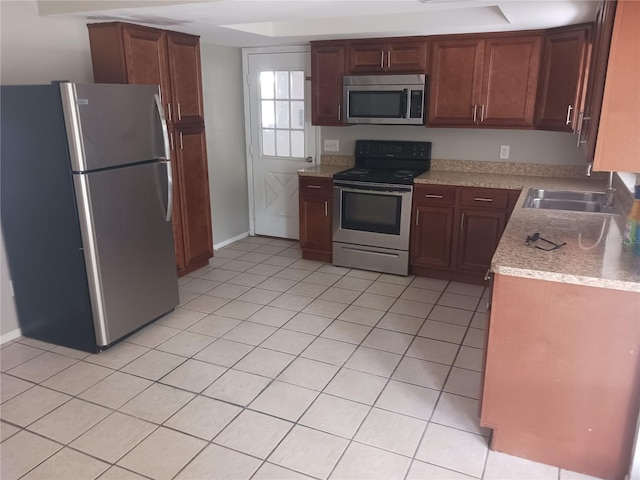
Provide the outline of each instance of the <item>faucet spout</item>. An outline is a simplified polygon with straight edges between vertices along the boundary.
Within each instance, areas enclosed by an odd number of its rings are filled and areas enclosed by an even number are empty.
[[[608,185],[606,191],[606,207],[610,208],[614,206],[614,197],[616,190],[613,186],[613,177],[614,173],[612,170],[609,174]]]

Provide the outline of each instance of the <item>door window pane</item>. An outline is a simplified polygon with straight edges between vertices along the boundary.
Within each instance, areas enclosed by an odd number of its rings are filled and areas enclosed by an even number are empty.
[[[290,147],[289,143],[290,139],[289,134],[289,130],[276,130],[276,150],[277,156],[290,156]]]
[[[274,101],[270,100],[263,100],[261,105],[262,109],[262,128],[273,128],[276,126],[275,124]]]
[[[264,71],[260,73],[260,97],[263,99],[274,99],[274,72],[268,71]]]
[[[304,101],[291,101],[291,129],[304,129]]]
[[[290,71],[291,85],[291,93],[290,98],[295,99],[304,99],[304,85],[305,79],[303,71]]]
[[[275,76],[276,96],[277,99],[289,99],[289,72],[285,71],[279,71],[275,72]]]
[[[289,116],[289,101],[276,101],[276,127],[279,129],[287,129],[290,127]]]
[[[261,152],[263,156],[270,156],[303,158],[305,154],[305,117],[304,102],[305,80],[304,71],[261,71],[259,77],[260,86],[261,130]]]
[[[291,130],[291,157],[304,157],[305,155],[304,135],[304,131],[296,130]]]
[[[263,129],[262,132],[262,143],[263,155],[268,156],[276,156],[275,139],[275,130]]]

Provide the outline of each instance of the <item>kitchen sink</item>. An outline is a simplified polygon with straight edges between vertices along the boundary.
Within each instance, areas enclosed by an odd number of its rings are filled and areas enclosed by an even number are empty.
[[[551,190],[531,188],[528,193],[524,203],[524,208],[530,208],[560,210],[580,212],[611,214],[620,214],[615,206],[607,206],[607,194],[604,192],[592,192],[561,190]]]

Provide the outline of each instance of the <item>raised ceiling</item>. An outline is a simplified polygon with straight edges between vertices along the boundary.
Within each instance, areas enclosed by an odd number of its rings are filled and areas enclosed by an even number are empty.
[[[299,0],[295,1],[267,0],[116,1],[109,0],[87,1],[61,1],[39,0],[40,15],[59,15],[79,17],[91,22],[125,21],[200,35],[204,42],[241,47],[302,44],[312,40],[463,33],[539,29],[593,21],[599,1],[589,0],[408,0]]]

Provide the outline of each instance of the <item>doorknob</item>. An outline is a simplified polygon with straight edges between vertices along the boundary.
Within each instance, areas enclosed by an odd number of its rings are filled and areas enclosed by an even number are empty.
[[[313,157],[311,156],[307,156],[305,159],[306,162],[308,163],[312,163],[313,161]]]

